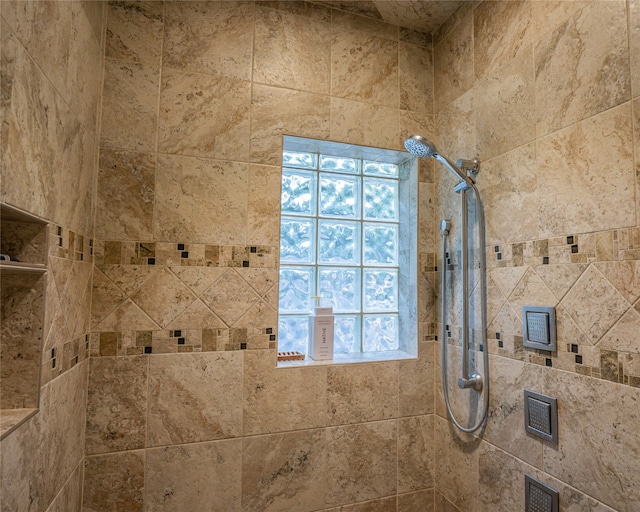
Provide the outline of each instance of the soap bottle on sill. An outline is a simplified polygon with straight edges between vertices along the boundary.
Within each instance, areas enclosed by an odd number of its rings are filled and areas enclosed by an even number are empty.
[[[313,312],[309,317],[309,356],[315,360],[329,360],[333,359],[334,342],[334,319],[332,307],[320,307],[320,296],[314,296],[315,304]]]

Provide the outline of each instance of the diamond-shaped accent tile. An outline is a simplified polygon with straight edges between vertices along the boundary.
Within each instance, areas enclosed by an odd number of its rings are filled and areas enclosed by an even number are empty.
[[[614,262],[602,262],[596,263],[596,266],[602,273],[630,303],[634,303],[640,296],[640,261],[616,261]]]
[[[630,308],[622,317],[602,338],[598,343],[598,348],[623,352],[640,353],[640,343],[638,340],[638,334],[640,331],[640,314],[634,308]]]
[[[172,266],[169,268],[181,281],[195,293],[198,297],[218,279],[224,274],[227,269],[219,267],[185,266],[186,267]]]
[[[241,318],[237,320],[233,326],[235,328],[254,328],[259,329],[267,327],[276,327],[277,321],[277,312],[265,302],[260,300],[251,307]]]
[[[126,294],[130,296],[134,293],[153,275],[160,271],[162,267],[151,265],[106,265],[100,268],[108,278]]]
[[[508,297],[512,292],[521,279],[528,267],[521,266],[517,267],[496,268],[488,271],[492,279],[505,297]]]
[[[583,274],[561,302],[562,305],[585,333],[591,343],[595,344],[627,310],[631,305],[602,274],[595,266],[591,265]]]
[[[259,296],[248,283],[239,276],[234,270],[230,269],[207,290],[202,294],[201,298],[212,310],[217,315],[228,325],[233,325],[253,304],[259,300]]]
[[[488,329],[489,333],[494,333],[498,332],[502,334],[522,335],[522,323],[519,317],[513,310],[509,303],[505,303],[500,311],[489,325]]]
[[[94,331],[101,332],[111,332],[130,331],[134,326],[136,330],[157,330],[161,327],[153,321],[134,303],[129,299],[115,310],[96,327]]]
[[[558,302],[556,298],[533,270],[529,268],[509,296],[508,301],[519,317],[521,317],[522,306],[528,305],[545,306],[555,306]]]
[[[237,271],[239,275],[249,283],[256,292],[262,296],[277,282],[278,276],[278,272],[276,269],[266,268],[239,268]]]
[[[164,328],[189,306],[197,298],[194,293],[169,270],[163,267],[162,270],[149,279],[131,298],[140,308],[148,314],[150,318]]]
[[[96,326],[110,313],[126,300],[127,296],[99,269],[95,267],[94,271],[93,282],[92,309],[92,325]]]
[[[229,327],[216,315],[199,299],[188,307],[166,327],[169,329],[183,329],[187,327],[191,329],[204,329],[225,328]]]
[[[562,264],[560,265],[542,265],[535,267],[535,272],[555,296],[557,300],[561,300],[567,292],[574,284],[589,264]]]

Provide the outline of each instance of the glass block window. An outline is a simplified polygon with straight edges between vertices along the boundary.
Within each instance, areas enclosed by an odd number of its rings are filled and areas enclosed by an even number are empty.
[[[400,249],[401,229],[400,202],[401,175],[397,151],[389,162],[379,159],[379,149],[375,159],[342,155],[336,149],[338,145],[331,142],[330,151],[294,151],[285,149],[283,155],[281,207],[278,350],[308,352],[308,317],[311,312],[313,296],[322,296],[322,306],[332,306],[335,318],[334,354],[393,351],[401,349],[401,307],[400,286],[402,273]]]

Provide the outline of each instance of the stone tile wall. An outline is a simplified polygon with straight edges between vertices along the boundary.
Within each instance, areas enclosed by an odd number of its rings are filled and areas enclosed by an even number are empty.
[[[638,200],[640,160],[640,126],[638,111],[640,99],[638,33],[640,29],[639,1],[601,2],[485,2],[463,6],[434,37],[435,119],[438,148],[453,158],[480,156],[483,165],[478,180],[486,211],[489,302],[489,348],[491,355],[491,406],[487,428],[483,438],[460,436],[446,419],[446,409],[438,395],[436,407],[436,499],[443,502],[437,509],[471,512],[523,509],[525,472],[546,482],[560,491],[561,510],[631,511],[640,508],[638,465],[640,438],[635,427],[640,411],[640,344],[637,333],[640,328],[640,241]],[[559,398],[559,444],[555,446],[523,432],[523,389],[527,388]],[[558,319],[558,352],[553,354],[522,347],[522,305],[555,305]],[[457,219],[457,197],[450,191],[454,180],[437,169],[437,215]],[[458,393],[452,380],[453,407],[466,420],[469,398]],[[450,324],[454,372],[458,358],[459,328],[454,319]]]
[[[434,419],[432,318],[433,228],[429,209],[434,192],[432,163],[420,162],[420,280],[422,336],[418,360],[351,365],[276,369],[277,283],[282,136],[286,134],[401,150],[404,138],[414,133],[433,134],[432,88],[433,60],[430,36],[306,2],[117,2],[109,3],[99,167],[87,422],[84,511],[99,511],[119,506],[127,510],[266,510],[421,511],[433,508],[434,463],[433,442]]]
[[[86,407],[93,262],[92,247],[96,198],[95,190],[97,174],[99,109],[102,81],[106,5],[98,2],[82,1],[65,2],[3,1],[0,8],[2,66],[1,71],[2,158],[0,200],[43,219],[49,223],[50,235],[42,355],[40,405],[38,413],[2,440],[1,498],[3,511],[51,511],[80,512],[84,467],[84,435],[86,427]]]

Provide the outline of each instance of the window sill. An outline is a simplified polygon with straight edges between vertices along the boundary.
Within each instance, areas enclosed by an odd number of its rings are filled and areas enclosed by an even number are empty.
[[[379,362],[402,360],[417,359],[417,356],[401,350],[395,351],[373,352],[343,354],[336,354],[332,360],[322,360],[318,361],[314,360],[307,355],[304,360],[280,361],[277,362],[277,368],[286,368],[312,366],[321,366],[341,364],[349,364]]]

